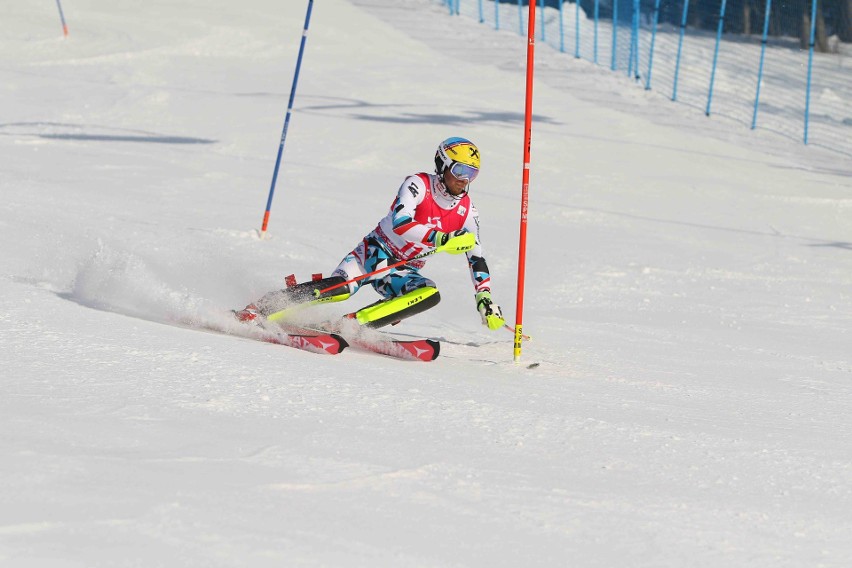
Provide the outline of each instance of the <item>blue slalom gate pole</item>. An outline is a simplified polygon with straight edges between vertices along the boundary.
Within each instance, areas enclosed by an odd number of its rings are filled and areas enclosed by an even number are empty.
[[[267,229],[274,192],[281,161],[288,128],[296,90],[309,25],[312,8],[314,0],[309,0],[295,71],[287,110],[278,151],[264,216],[260,233],[260,238],[263,239]]]
[[[68,28],[66,24],[66,23],[60,0],[56,0],[59,11],[64,36],[68,37]]]
[[[705,112],[706,116],[710,116],[710,111],[711,105],[716,71],[718,60],[719,46],[723,30],[726,4],[726,0],[722,0],[719,19],[716,42],[715,46],[713,63],[709,88],[708,93],[708,99]]]
[[[811,24],[809,44],[809,51],[807,77],[806,100],[804,122],[804,144],[808,144],[809,111],[812,73],[814,47],[815,45],[815,33],[817,10],[817,0],[813,0],[812,5]]]
[[[758,75],[752,123],[751,125],[751,129],[755,129],[756,125],[758,110],[761,83],[764,67],[764,63],[771,9],[771,0],[766,0],[765,17],[761,45],[761,52]]]

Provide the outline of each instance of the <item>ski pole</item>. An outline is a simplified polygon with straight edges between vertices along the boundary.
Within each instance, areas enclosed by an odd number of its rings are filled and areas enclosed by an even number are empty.
[[[510,332],[514,334],[515,330],[512,326],[507,323],[503,325],[503,329],[505,329]],[[521,339],[524,341],[530,341],[532,340],[531,336],[521,333]]]
[[[344,286],[350,283],[356,282],[382,272],[431,255],[440,252],[448,252],[451,254],[457,254],[471,250],[473,243],[468,243],[462,244],[460,243],[452,244],[452,239],[435,248],[405,260],[400,261],[341,283],[336,284],[321,290],[315,289],[314,294],[317,298],[324,293]],[[461,234],[470,235],[473,239],[473,234],[466,231],[457,231],[452,234],[461,237]]]
[[[290,95],[275,165],[264,216],[260,233],[260,240],[264,238],[267,229],[274,192],[286,138],[298,80],[313,4],[313,0],[309,0],[305,22]]]
[[[342,287],[351,283],[357,282],[377,274],[405,264],[412,261],[420,259],[433,254],[442,250],[443,248],[439,247],[426,252],[406,260],[399,261],[381,268],[354,278],[328,287],[321,290],[317,289],[314,290],[314,296],[319,297],[325,293]]]

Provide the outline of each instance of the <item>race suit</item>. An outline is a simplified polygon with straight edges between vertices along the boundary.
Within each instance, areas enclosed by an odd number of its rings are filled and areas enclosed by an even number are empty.
[[[401,185],[388,213],[378,224],[340,263],[332,274],[348,280],[366,274],[398,261],[411,260],[402,265],[348,285],[353,295],[363,283],[369,282],[378,293],[387,299],[397,297],[424,286],[437,287],[433,281],[421,275],[419,271],[425,264],[425,259],[418,257],[435,249],[434,236],[436,231],[448,233],[465,228],[476,236],[476,246],[466,253],[475,292],[490,291],[490,276],[480,243],[478,213],[467,194],[455,197],[447,192],[440,175],[419,173],[406,178]]]

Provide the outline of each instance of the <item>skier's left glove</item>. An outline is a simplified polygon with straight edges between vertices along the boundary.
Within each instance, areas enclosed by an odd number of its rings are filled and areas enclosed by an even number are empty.
[[[490,291],[483,291],[476,294],[477,308],[481,316],[483,325],[486,325],[489,329],[494,330],[501,328],[506,324],[500,307],[492,302]]]

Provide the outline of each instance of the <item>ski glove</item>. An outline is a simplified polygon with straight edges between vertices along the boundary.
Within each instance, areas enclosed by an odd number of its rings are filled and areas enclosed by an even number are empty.
[[[463,229],[447,233],[436,231],[434,237],[437,252],[446,252],[450,254],[456,254],[468,252],[474,248],[476,244],[476,238],[474,234]]]
[[[492,302],[490,291],[483,291],[476,294],[477,308],[482,318],[482,323],[492,330],[495,330],[505,326],[506,323],[502,315],[501,308]]]

